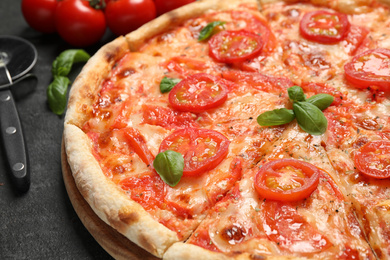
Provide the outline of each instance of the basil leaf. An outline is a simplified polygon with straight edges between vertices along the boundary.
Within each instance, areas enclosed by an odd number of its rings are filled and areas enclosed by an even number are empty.
[[[201,31],[198,37],[198,41],[203,41],[211,37],[213,34],[215,27],[219,26],[223,26],[225,23],[226,22],[218,21],[213,21],[215,22],[211,22],[204,27]]]
[[[160,85],[160,89],[161,93],[165,93],[170,91],[175,85],[181,81],[181,79],[175,78],[171,78],[165,77],[161,80]]]
[[[259,125],[264,126],[269,126],[280,125],[288,123],[292,121],[295,117],[294,112],[291,110],[284,108],[280,108],[282,109],[277,109],[265,112],[261,114],[257,117],[257,121]]]
[[[289,98],[293,101],[305,101],[305,99],[306,99],[303,91],[301,87],[297,86],[293,86],[293,87],[288,88],[288,92]]]
[[[54,61],[52,65],[52,72],[53,76],[67,76],[71,70],[73,64],[76,63],[81,62],[85,62],[91,57],[88,53],[81,49],[71,49],[69,50],[63,51]]]
[[[56,114],[59,115],[63,114],[65,110],[67,102],[67,91],[70,81],[67,77],[61,76],[55,76],[53,81],[48,87],[47,92],[47,96],[50,109]]]
[[[334,97],[332,95],[326,94],[317,94],[307,99],[306,101],[314,105],[320,109],[321,110],[323,110],[330,106],[333,101],[334,101]]]
[[[293,102],[293,110],[295,114],[298,123],[301,128],[308,133],[314,135],[320,135],[324,133],[327,129],[327,123],[328,123],[326,118],[320,109],[316,106],[308,102]]]
[[[172,187],[176,186],[180,180],[183,174],[184,164],[184,160],[183,155],[179,153],[171,150],[167,150],[157,155],[153,163],[155,169],[165,183]]]

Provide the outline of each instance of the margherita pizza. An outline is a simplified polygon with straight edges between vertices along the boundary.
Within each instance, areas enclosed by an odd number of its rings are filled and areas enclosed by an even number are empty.
[[[90,59],[72,86],[65,120],[64,141],[67,161],[78,189],[98,217],[143,249],[160,258],[173,259],[390,259],[390,8],[387,0],[313,0],[309,1],[247,0],[201,0],[163,15],[135,31],[104,46]]]

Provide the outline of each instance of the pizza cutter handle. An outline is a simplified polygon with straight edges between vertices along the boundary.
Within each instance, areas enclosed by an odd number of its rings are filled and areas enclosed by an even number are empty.
[[[0,91],[0,129],[5,151],[9,164],[11,172],[11,179],[17,190],[22,193],[26,192],[30,186],[30,177],[28,156],[21,124],[15,103],[10,89],[4,89]]]

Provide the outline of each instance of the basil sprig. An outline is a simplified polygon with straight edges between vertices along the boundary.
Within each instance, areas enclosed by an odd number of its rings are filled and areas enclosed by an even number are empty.
[[[163,181],[172,187],[176,186],[180,180],[183,174],[184,164],[184,159],[181,153],[176,152],[171,150],[167,150],[158,154],[153,162],[153,166]]]
[[[219,26],[223,26],[226,22],[220,21],[215,21],[207,24],[201,31],[198,37],[198,41],[202,41],[206,40],[212,36],[214,32],[214,29]]]
[[[52,65],[52,69],[53,81],[48,87],[47,92],[47,98],[50,109],[56,114],[59,115],[63,114],[65,110],[67,101],[67,92],[70,81],[67,76],[68,76],[74,63],[82,62],[86,62],[91,56],[82,49],[71,49],[62,52],[54,61]]]
[[[322,111],[328,107],[334,101],[334,97],[328,94],[318,94],[306,99],[302,88],[298,86],[294,86],[287,89],[290,100],[293,102],[293,108],[292,110],[284,108],[268,111],[263,113],[258,116],[257,121],[261,126],[270,126],[286,124],[291,122],[295,117],[301,129],[312,135],[320,135],[326,132],[328,122]]]
[[[175,78],[171,78],[165,77],[161,80],[160,85],[160,89],[161,93],[165,93],[170,91],[175,85],[181,81],[181,79]]]

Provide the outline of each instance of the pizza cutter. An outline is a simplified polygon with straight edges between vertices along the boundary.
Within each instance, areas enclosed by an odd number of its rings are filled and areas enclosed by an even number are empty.
[[[35,76],[31,74],[27,74],[35,64],[37,60],[37,51],[31,43],[21,38],[14,36],[0,36],[0,124],[1,136],[10,168],[11,179],[18,192],[26,192],[30,186],[30,176],[28,156],[21,123],[11,90],[11,88],[18,87],[22,81]]]

